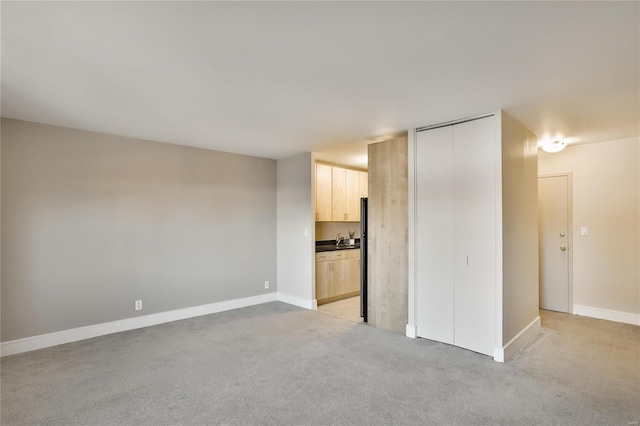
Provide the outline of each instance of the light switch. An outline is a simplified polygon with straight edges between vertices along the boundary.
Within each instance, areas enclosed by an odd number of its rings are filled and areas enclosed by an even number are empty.
[[[308,228],[304,228],[304,236],[307,237],[309,236],[309,230]]]
[[[584,236],[588,236],[589,234],[589,232],[588,227],[581,227],[581,234],[579,235]]]

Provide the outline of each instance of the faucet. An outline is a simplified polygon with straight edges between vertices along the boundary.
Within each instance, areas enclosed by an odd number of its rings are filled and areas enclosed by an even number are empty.
[[[336,237],[336,246],[339,246],[340,242],[344,243],[344,238],[339,232]]]

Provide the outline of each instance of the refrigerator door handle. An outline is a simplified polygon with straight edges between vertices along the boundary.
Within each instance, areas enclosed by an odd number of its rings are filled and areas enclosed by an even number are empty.
[[[368,246],[367,242],[368,226],[368,198],[361,198],[361,227],[361,235],[360,242],[361,260],[360,265],[361,269],[360,284],[360,315],[363,319],[364,323],[368,321]]]

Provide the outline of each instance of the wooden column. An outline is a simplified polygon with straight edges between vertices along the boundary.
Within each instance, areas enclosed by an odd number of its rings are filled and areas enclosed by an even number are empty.
[[[368,321],[370,325],[404,334],[408,318],[408,147],[406,135],[392,140],[368,145],[368,267]]]

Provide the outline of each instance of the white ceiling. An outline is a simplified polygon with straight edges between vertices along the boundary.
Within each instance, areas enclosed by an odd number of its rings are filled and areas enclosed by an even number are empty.
[[[570,141],[587,143],[639,135],[640,59],[640,3],[636,2],[323,2],[232,2],[1,2],[2,116],[101,132],[279,159],[303,151],[327,151],[380,135],[504,108],[541,137],[568,137]]]

